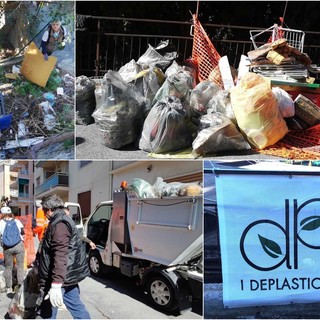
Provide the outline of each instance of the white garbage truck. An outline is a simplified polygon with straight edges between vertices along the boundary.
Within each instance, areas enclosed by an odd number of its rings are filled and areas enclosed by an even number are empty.
[[[203,200],[202,196],[176,196],[153,198],[139,198],[122,189],[113,192],[113,201],[101,202],[89,216],[84,227],[84,234],[98,246],[95,250],[90,250],[88,262],[91,273],[96,276],[100,276],[104,273],[117,271],[128,277],[136,277],[139,284],[144,285],[151,303],[158,309],[162,311],[184,310],[189,309],[196,299],[202,299],[203,281],[202,248],[203,241],[202,232],[202,220]]]

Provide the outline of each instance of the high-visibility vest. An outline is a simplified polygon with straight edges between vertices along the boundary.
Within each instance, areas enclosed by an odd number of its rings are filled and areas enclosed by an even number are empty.
[[[36,226],[33,231],[38,235],[39,240],[41,240],[43,236],[45,230],[48,225],[49,222],[42,208],[40,206],[37,210],[36,217]]]

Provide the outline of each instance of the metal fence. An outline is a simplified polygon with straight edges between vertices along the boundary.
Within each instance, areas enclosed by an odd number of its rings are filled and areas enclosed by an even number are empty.
[[[162,40],[170,40],[174,45],[183,60],[191,57],[192,53],[193,38],[190,33],[191,22],[154,20],[144,19],[128,19],[124,18],[77,15],[77,25],[76,38],[77,54],[76,63],[77,75],[98,76],[104,75],[110,69],[115,70],[119,70],[121,66],[133,59],[137,60],[146,51],[148,44],[155,46]],[[247,52],[254,49],[249,32],[252,29],[258,30],[263,28],[244,26],[221,25],[215,24],[202,24],[212,42],[215,47],[221,56],[227,55],[230,63],[233,67],[237,68],[242,54],[246,55]],[[320,32],[304,31],[306,35],[305,37],[304,52],[309,55],[313,63],[318,65],[320,62]],[[141,30],[141,25],[145,32],[141,34],[133,30]],[[126,24],[131,27],[124,31]],[[90,24],[90,29],[95,31],[87,31]]]

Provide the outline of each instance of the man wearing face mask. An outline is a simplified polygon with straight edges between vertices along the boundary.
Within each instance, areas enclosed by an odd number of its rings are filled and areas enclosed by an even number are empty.
[[[43,318],[49,318],[56,319],[58,308],[65,306],[74,318],[83,319],[90,319],[90,316],[84,305],[80,299],[80,291],[78,283],[89,275],[89,271],[86,259],[85,247],[78,235],[77,227],[74,222],[69,216],[65,214],[63,200],[56,195],[53,195],[42,198],[42,207],[49,221],[49,223],[44,235],[37,254],[37,258],[39,274],[39,288],[43,299],[39,308],[39,315]]]
[[[67,36],[67,32],[66,28],[61,25],[61,20],[60,22],[57,18],[50,23],[49,29],[45,31],[43,35],[41,44],[42,52],[44,56],[45,60],[48,60],[48,56],[49,56],[55,51],[58,49],[63,49],[65,45],[64,41]]]

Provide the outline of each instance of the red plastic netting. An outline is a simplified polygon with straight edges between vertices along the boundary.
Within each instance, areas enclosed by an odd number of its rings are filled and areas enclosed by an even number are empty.
[[[33,215],[30,214],[23,216],[17,216],[16,218],[20,220],[24,226],[25,235],[24,237],[25,239],[24,244],[26,255],[26,261],[27,265],[30,265],[35,259],[35,253],[34,238],[32,228],[32,216]]]
[[[194,27],[193,34],[194,32],[193,38],[192,61],[198,68],[198,78],[200,82],[209,79],[210,75],[218,65],[218,63],[221,57],[213,45],[202,26],[198,19],[196,15],[193,15],[193,19]]]
[[[263,150],[259,150],[260,153],[292,159],[301,160],[301,159],[316,160],[320,160],[320,123],[304,131],[291,131],[282,139],[278,143]]]

